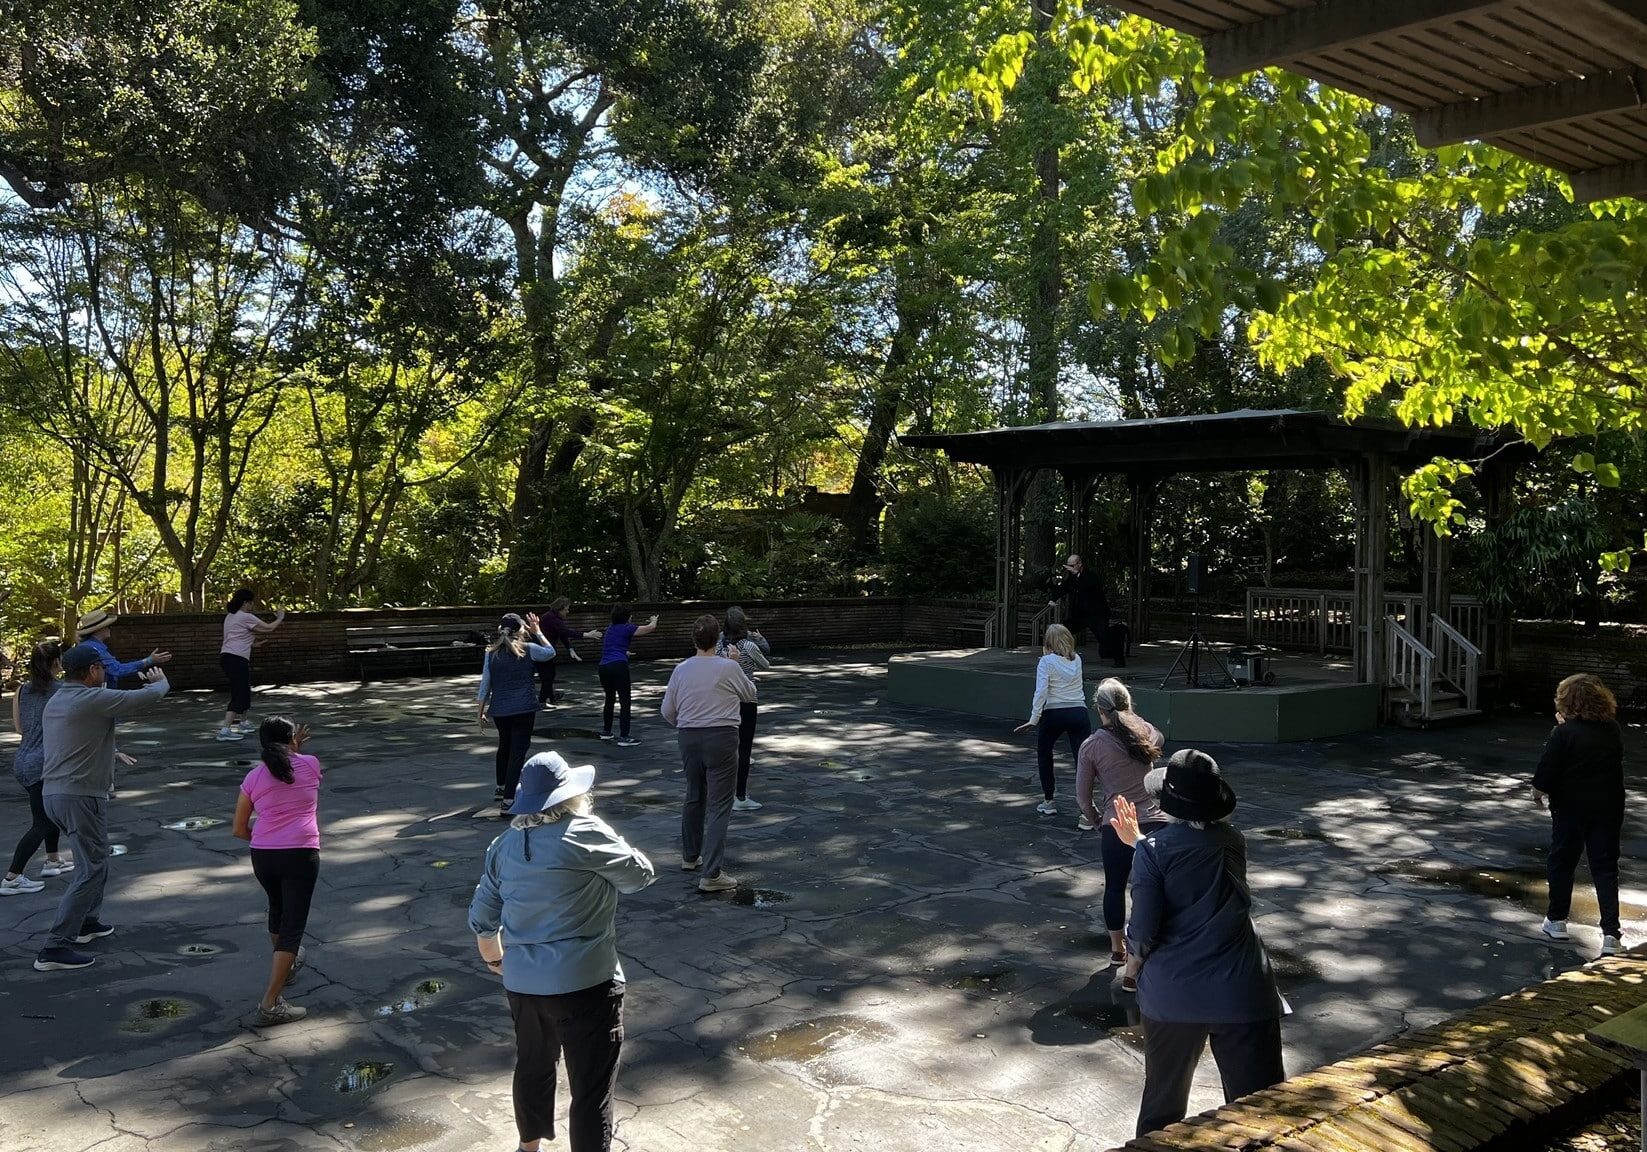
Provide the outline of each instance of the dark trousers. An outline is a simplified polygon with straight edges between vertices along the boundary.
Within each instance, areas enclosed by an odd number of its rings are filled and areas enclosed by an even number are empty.
[[[730,727],[677,729],[677,738],[686,782],[681,824],[682,858],[688,861],[702,857],[704,877],[713,877],[720,873],[734,799],[738,732]]]
[[[757,726],[758,706],[756,702],[740,702],[740,723],[738,733],[738,763],[736,783],[736,798],[747,799],[753,745]]]
[[[269,933],[277,937],[276,950],[295,954],[301,945],[318,879],[319,853],[317,849],[298,848],[284,849],[267,849],[251,848],[250,853],[254,876],[266,893],[268,908],[267,925]]]
[[[1547,875],[1549,891],[1548,919],[1565,922],[1569,915],[1575,871],[1581,856],[1586,855],[1599,906],[1600,927],[1604,935],[1620,936],[1619,888],[1619,863],[1623,810],[1593,812],[1556,807],[1551,809],[1552,835],[1547,862]]]
[[[555,699],[554,686],[556,675],[556,669],[559,659],[535,662],[537,672],[540,685],[538,698],[540,703],[550,703]]]
[[[1160,1022],[1144,1016],[1145,1080],[1135,1135],[1140,1137],[1185,1119],[1194,1072],[1209,1037],[1224,1089],[1225,1103],[1284,1081],[1279,1018],[1243,1024],[1196,1024]]]
[[[506,800],[514,797],[524,762],[528,756],[537,713],[530,712],[517,715],[492,717],[499,733],[496,760],[496,783],[503,789]]]
[[[62,895],[47,945],[55,947],[72,947],[85,926],[97,920],[101,911],[108,875],[107,801],[103,796],[51,795],[43,799],[48,818],[68,837],[76,861],[72,882]]]
[[[1124,930],[1126,919],[1126,895],[1135,849],[1121,840],[1114,828],[1106,824],[1101,830],[1101,852],[1105,875],[1103,910],[1106,929],[1110,931]],[[1140,825],[1140,834],[1147,836],[1161,829],[1164,825],[1158,821]]]
[[[10,864],[9,873],[22,874],[26,865],[43,842],[49,855],[58,853],[60,831],[46,814],[43,801],[43,783],[39,782],[27,787],[32,824],[17,844]]]
[[[624,1033],[622,1021],[623,984],[612,981],[560,996],[507,993],[515,1033],[517,1054],[513,1080],[513,1104],[519,1139],[523,1142],[555,1138],[556,1059],[564,1054],[571,1094],[568,1122],[571,1152],[610,1152],[613,1129],[612,1101]]]
[[[1092,734],[1090,715],[1087,708],[1083,705],[1047,709],[1043,710],[1037,732],[1037,755],[1041,786],[1046,799],[1051,800],[1055,796],[1054,750],[1059,737],[1067,735],[1073,759],[1078,757],[1080,745]]]
[[[631,685],[630,668],[627,661],[620,661],[600,665],[598,669],[599,680],[604,692],[603,731],[607,734],[612,734],[614,705],[618,703],[620,712],[620,735],[627,737],[630,733],[631,723]]]
[[[229,697],[226,710],[239,716],[249,712],[251,707],[251,668],[249,659],[225,652],[220,654],[220,664],[227,680]]]

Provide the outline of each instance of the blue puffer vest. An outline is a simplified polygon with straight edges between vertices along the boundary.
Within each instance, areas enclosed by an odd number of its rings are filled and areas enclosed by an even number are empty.
[[[492,716],[507,717],[536,712],[540,708],[534,683],[535,665],[530,659],[517,656],[506,647],[490,654],[489,660],[491,697],[490,712]]]

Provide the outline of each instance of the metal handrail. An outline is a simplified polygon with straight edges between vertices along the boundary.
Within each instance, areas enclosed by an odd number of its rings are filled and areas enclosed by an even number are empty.
[[[1432,712],[1433,672],[1435,653],[1404,627],[1392,616],[1386,616],[1388,644],[1386,686],[1405,689],[1411,698],[1418,701],[1421,721],[1429,721]]]
[[[1437,615],[1431,618],[1433,646],[1438,655],[1439,669],[1442,679],[1463,695],[1465,708],[1475,709],[1478,705],[1480,659],[1483,652],[1457,629]]]

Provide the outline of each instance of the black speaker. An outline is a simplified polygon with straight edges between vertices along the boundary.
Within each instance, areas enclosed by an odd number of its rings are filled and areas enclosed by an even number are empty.
[[[1192,595],[1200,595],[1205,577],[1205,569],[1202,556],[1198,553],[1192,553],[1187,557],[1186,574],[1186,591]]]

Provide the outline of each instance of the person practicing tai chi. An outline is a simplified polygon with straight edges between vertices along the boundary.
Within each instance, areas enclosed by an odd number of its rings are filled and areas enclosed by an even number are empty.
[[[614,1130],[613,1099],[623,1037],[625,978],[616,943],[615,914],[619,895],[639,892],[656,879],[651,862],[594,812],[594,767],[570,767],[559,754],[544,751],[525,764],[508,828],[488,849],[467,917],[482,963],[503,982],[514,1027],[516,1054],[513,1081],[513,1105],[520,1152],[536,1152],[555,1137],[556,1058],[564,1058],[570,1089],[568,1123],[570,1152],[610,1152]]]
[[[537,713],[541,708],[533,689],[535,662],[552,661],[556,654],[540,631],[537,616],[509,613],[501,618],[498,637],[485,654],[481,679],[477,692],[478,721],[483,727],[490,716],[498,732],[495,799],[511,803],[530,747]]]
[[[613,741],[614,704],[618,705],[620,728],[615,742],[622,747],[634,747],[640,742],[631,735],[631,711],[632,685],[629,661],[629,646],[635,636],[648,634],[656,630],[659,616],[653,615],[645,625],[631,624],[632,611],[629,605],[619,604],[612,609],[610,625],[604,630],[590,630],[584,634],[585,638],[602,640],[602,648],[597,671],[604,695],[602,740]]]
[[[255,592],[244,586],[235,592],[227,604],[219,659],[228,685],[229,698],[224,720],[215,738],[220,741],[237,741],[245,738],[242,721],[252,707],[251,657],[254,646],[263,642],[262,638],[280,626],[285,616],[284,610],[277,610],[272,621],[264,621],[256,614],[257,600]]]
[[[1556,725],[1547,740],[1532,780],[1535,803],[1548,806],[1551,820],[1551,841],[1547,861],[1548,909],[1540,930],[1548,937],[1564,941],[1570,939],[1567,926],[1576,866],[1586,854],[1598,904],[1603,956],[1615,955],[1623,948],[1619,900],[1619,864],[1626,795],[1623,766],[1623,740],[1614,695],[1597,676],[1580,673],[1560,681],[1555,694]]]
[[[47,701],[41,717],[44,737],[43,800],[47,817],[67,835],[75,861],[74,879],[62,897],[45,946],[33,962],[38,971],[85,968],[96,958],[77,947],[110,935],[116,930],[99,919],[108,876],[107,814],[116,754],[115,731],[119,719],[143,712],[165,695],[170,687],[161,668],[150,668],[141,674],[144,686],[131,692],[104,691],[105,669],[98,651],[87,643],[69,649],[59,658],[65,677]]]
[[[660,706],[664,720],[676,728],[686,783],[681,825],[682,870],[704,872],[697,886],[702,893],[735,889],[738,883],[722,866],[736,783],[741,704],[756,700],[755,688],[736,660],[715,655],[720,629],[715,617],[705,614],[694,621],[693,636],[696,652],[673,669]]]
[[[118,688],[122,679],[168,663],[172,658],[172,653],[157,648],[146,657],[135,661],[123,662],[116,658],[107,644],[112,635],[112,626],[120,620],[118,615],[99,609],[85,614],[80,618],[76,628],[77,643],[90,646],[96,653],[105,670],[104,686],[111,689]]]
[[[1058,739],[1067,736],[1072,758],[1078,761],[1080,747],[1091,733],[1091,718],[1085,703],[1082,660],[1078,653],[1070,629],[1054,623],[1045,630],[1042,655],[1037,665],[1035,690],[1029,719],[1013,730],[1020,733],[1037,728],[1037,764],[1044,798],[1035,810],[1045,816],[1056,816],[1055,750]]]
[[[28,796],[31,825],[17,843],[8,869],[0,885],[0,897],[43,891],[45,884],[27,877],[23,871],[34,853],[44,844],[47,853],[39,876],[50,879],[73,870],[73,861],[59,853],[60,831],[46,814],[43,799],[44,752],[42,718],[45,706],[59,685],[61,642],[51,640],[35,645],[30,658],[27,677],[13,695],[12,723],[22,740],[14,758],[14,774]]]
[[[300,751],[309,739],[309,729],[278,715],[264,720],[259,729],[261,760],[243,779],[233,820],[233,835],[249,842],[253,874],[267,896],[267,926],[272,952],[269,980],[257,1010],[257,1023],[264,1027],[302,1020],[308,1010],[287,1003],[281,995],[290,978],[302,969],[306,956],[302,941],[318,879],[320,856],[318,801],[323,772],[319,760]]]
[[[572,644],[581,637],[566,621],[564,614],[571,606],[569,598],[562,596],[552,601],[538,617],[541,631],[552,646],[558,643],[565,646],[569,657],[576,662],[581,662],[582,658]],[[540,683],[538,698],[540,704],[552,706],[558,704],[561,695],[554,691],[557,668],[557,660],[535,661]]]
[[[727,610],[725,623],[717,643],[716,654],[736,660],[753,688],[757,686],[756,673],[770,668],[770,644],[760,632],[748,626],[747,618],[741,607],[733,606]],[[759,810],[763,805],[747,796],[753,748],[758,716],[758,705],[754,700],[740,704],[738,770],[733,808],[737,811]]]
[[[1071,630],[1076,648],[1086,645],[1089,631],[1093,638],[1102,642],[1109,628],[1111,611],[1103,585],[1098,576],[1087,568],[1081,556],[1073,554],[1067,557],[1064,567],[1065,574],[1056,591],[1056,598],[1048,603],[1055,607],[1059,600],[1066,601],[1066,625]]]

